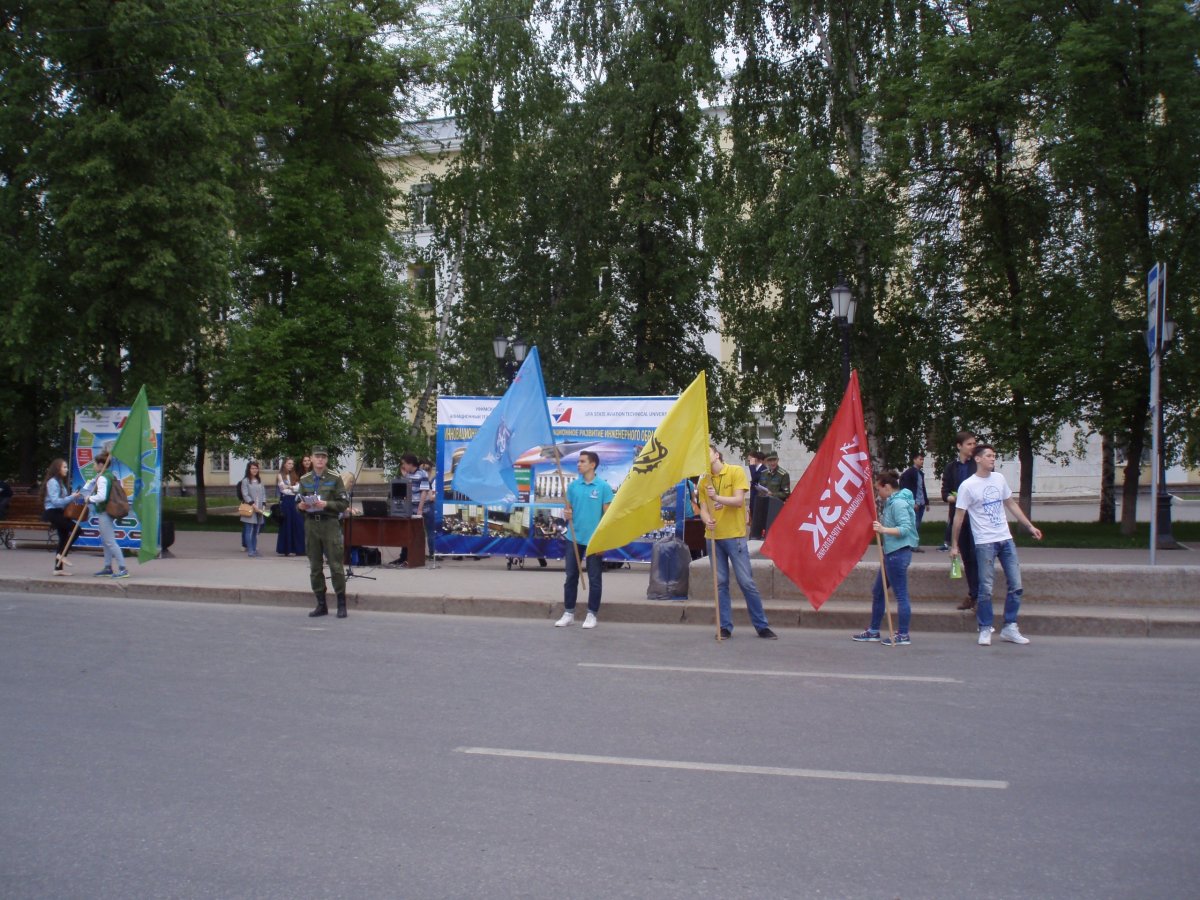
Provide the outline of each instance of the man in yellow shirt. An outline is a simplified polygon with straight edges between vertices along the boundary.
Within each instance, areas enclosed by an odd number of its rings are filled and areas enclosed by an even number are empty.
[[[710,473],[702,478],[699,487],[708,499],[702,506],[693,502],[697,512],[705,523],[717,565],[720,632],[722,639],[731,637],[733,628],[729,579],[730,564],[745,599],[750,619],[760,638],[776,639],[777,635],[771,630],[764,612],[762,599],[754,580],[749,556],[744,508],[749,487],[747,472],[740,466],[724,463],[722,453],[710,444]]]

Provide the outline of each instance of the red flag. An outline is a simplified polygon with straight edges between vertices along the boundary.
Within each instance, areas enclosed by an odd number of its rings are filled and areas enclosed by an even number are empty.
[[[815,610],[819,609],[863,556],[874,535],[872,525],[876,517],[872,473],[856,370],[852,375],[839,410],[817,454],[772,525],[761,551],[802,590]]]

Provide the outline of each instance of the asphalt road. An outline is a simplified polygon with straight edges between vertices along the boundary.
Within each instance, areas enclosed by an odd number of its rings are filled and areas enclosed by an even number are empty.
[[[829,632],[790,632],[770,643],[744,629],[720,646],[707,628],[605,624],[591,632],[520,620],[360,613],[346,620],[311,620],[295,609],[0,593],[0,772],[0,897],[369,898],[1170,897],[1194,896],[1200,873],[1194,839],[1200,820],[1197,704],[1200,646],[1191,641],[1062,638],[978,648],[970,635],[914,635],[914,646],[892,650]]]

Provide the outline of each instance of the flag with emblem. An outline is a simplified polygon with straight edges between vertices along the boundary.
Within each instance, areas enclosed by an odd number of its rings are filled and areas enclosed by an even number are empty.
[[[159,554],[161,487],[159,475],[159,448],[150,415],[146,393],[143,385],[110,452],[112,457],[130,469],[134,478],[134,489],[131,496],[130,505],[137,519],[141,534],[138,555],[139,564],[156,558]]]
[[[876,516],[871,464],[859,390],[857,371],[852,374],[840,407],[816,455],[772,525],[760,551],[803,591],[814,609],[819,609],[863,556],[874,535],[873,526]]]
[[[589,555],[624,546],[646,533],[661,528],[661,495],[684,479],[703,474],[709,467],[706,375],[702,371],[672,406],[650,439],[633,462],[629,473],[621,484],[588,544]]]
[[[455,470],[452,488],[477,503],[489,505],[510,505],[518,500],[518,488],[514,466],[515,460],[534,447],[554,446],[555,442],[537,347],[532,347],[510,386],[466,448]]]

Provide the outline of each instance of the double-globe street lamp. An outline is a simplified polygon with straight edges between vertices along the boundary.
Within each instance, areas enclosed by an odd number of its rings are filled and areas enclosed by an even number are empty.
[[[852,290],[847,284],[843,276],[839,274],[837,283],[830,292],[830,298],[834,319],[840,329],[842,352],[843,388],[847,388],[849,384],[851,368],[850,361],[850,327],[853,322],[856,310],[857,302]]]
[[[509,384],[511,384],[519,368],[526,356],[528,347],[525,341],[519,337],[509,338],[498,331],[493,340],[493,351]],[[510,347],[512,352],[512,361],[507,357]]]

